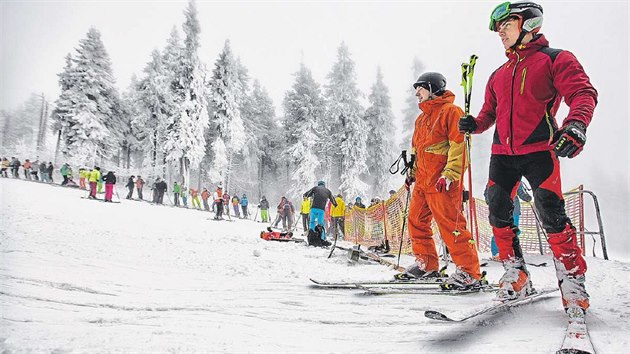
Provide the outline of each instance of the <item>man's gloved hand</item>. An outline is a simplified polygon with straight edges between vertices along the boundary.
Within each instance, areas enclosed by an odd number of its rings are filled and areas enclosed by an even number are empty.
[[[450,185],[452,182],[450,179],[444,176],[441,176],[438,180],[435,186],[436,190],[439,192],[447,191],[450,189]]]
[[[470,133],[474,132],[477,128],[477,124],[473,116],[471,115],[461,116],[458,122],[458,128],[460,132],[465,133]]]
[[[571,121],[555,133],[554,138],[552,143],[554,151],[556,152],[557,156],[573,158],[581,152],[586,141],[586,128],[583,123],[576,121]]]
[[[410,175],[408,175],[405,180],[405,188],[408,190],[410,190],[411,185],[415,182],[415,177]]]

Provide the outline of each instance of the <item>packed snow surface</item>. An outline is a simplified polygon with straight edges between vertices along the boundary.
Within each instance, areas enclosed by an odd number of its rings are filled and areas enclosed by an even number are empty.
[[[423,317],[423,310],[439,310],[452,317],[461,317],[490,303],[493,295],[486,293],[463,296],[417,295],[365,296],[358,290],[328,290],[313,288],[308,278],[323,280],[387,280],[396,272],[379,264],[350,264],[342,250],[327,260],[328,250],[291,243],[263,241],[258,234],[267,226],[253,220],[213,221],[210,213],[125,200],[118,204],[82,199],[86,191],[2,178],[0,182],[1,211],[0,244],[0,348],[3,353],[42,352],[50,353],[99,352],[327,352],[502,353],[506,352],[553,353],[561,346],[566,321],[557,292],[538,302],[458,324],[437,322]],[[629,342],[629,296],[630,264],[588,257],[587,287],[591,295],[591,308],[587,316],[593,343],[598,353],[626,353]],[[556,286],[553,266],[530,268],[535,286],[541,288]],[[492,263],[485,268],[492,283],[502,275],[500,264]],[[552,263],[548,256],[533,255],[527,261]],[[402,266],[410,263],[411,257],[403,257]]]

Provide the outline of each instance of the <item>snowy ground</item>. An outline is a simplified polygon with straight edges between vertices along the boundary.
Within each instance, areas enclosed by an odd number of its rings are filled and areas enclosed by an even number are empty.
[[[258,238],[263,225],[249,220],[218,222],[209,220],[209,213],[152,205],[148,203],[124,200],[119,204],[110,204],[83,199],[84,191],[0,178],[1,217],[0,236],[0,351],[4,353],[39,352],[53,353],[98,352],[378,352],[554,353],[563,339],[565,319],[557,293],[537,303],[462,324],[437,323],[423,317],[423,309],[436,309],[456,316],[487,304],[493,295],[483,294],[456,297],[419,295],[365,296],[354,290],[323,290],[310,287],[308,277],[331,280],[354,279],[387,279],[395,272],[381,265],[349,265],[341,250],[331,259],[326,259],[327,250],[307,248],[302,245],[270,242]],[[629,264],[588,257],[588,289],[591,294],[592,308],[587,317],[597,353],[627,353],[630,330]],[[542,287],[555,286],[554,273],[551,267],[531,269],[535,286]],[[502,275],[498,264],[492,264],[487,268],[491,282]],[[529,261],[551,261],[547,257],[531,256]]]

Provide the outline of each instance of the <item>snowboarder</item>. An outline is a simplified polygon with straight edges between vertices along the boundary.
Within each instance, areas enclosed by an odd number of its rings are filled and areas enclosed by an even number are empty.
[[[116,183],[116,177],[114,173],[114,171],[109,171],[103,178],[103,180],[105,184],[105,194],[104,201],[107,202],[112,202],[113,192],[114,187]]]
[[[515,187],[524,175],[533,191],[536,208],[540,215],[554,259],[563,305],[569,316],[583,314],[589,306],[589,296],[585,289],[586,263],[577,242],[576,230],[565,212],[561,186],[558,157],[576,157],[582,150],[586,141],[586,130],[593,116],[598,94],[577,59],[571,52],[550,48],[546,37],[539,33],[543,20],[542,6],[531,2],[519,3],[505,3],[496,7],[491,15],[490,30],[497,32],[509,59],[491,75],[487,84],[484,104],[476,118],[470,115],[460,118],[459,131],[479,134],[496,125],[490,160],[488,188],[489,204],[489,219],[505,272],[499,283],[498,300],[514,299],[532,290],[530,278],[516,233],[512,212]],[[569,106],[568,114],[558,129],[555,117],[562,99]]]
[[[128,189],[128,193],[126,197],[126,199],[132,199],[134,187],[134,180],[135,176],[133,175],[131,175],[128,180],[127,184],[125,185]],[[80,173],[81,175],[81,172]]]
[[[408,188],[415,182],[410,196],[408,217],[409,235],[415,260],[404,272],[398,275],[399,278],[423,278],[440,277],[439,270],[438,256],[431,228],[431,219],[435,220],[441,236],[449,251],[452,259],[457,268],[442,285],[442,289],[457,290],[479,289],[482,285],[480,267],[476,248],[471,234],[466,228],[466,220],[459,206],[462,189],[461,178],[464,171],[464,136],[457,130],[457,123],[463,112],[461,108],[453,104],[455,96],[451,91],[446,89],[446,79],[441,73],[427,72],[420,75],[413,85],[421,112],[416,120],[412,141],[412,154],[417,156],[414,165],[409,169],[405,184]]]
[[[315,229],[315,225],[321,225],[322,228],[324,227],[324,210],[328,199],[334,206],[338,206],[329,189],[325,188],[325,181],[318,181],[317,185],[302,195],[305,197],[312,197],[312,203],[309,215],[309,239],[314,241],[314,246],[328,246],[332,243],[326,240],[325,233],[323,229],[320,233],[320,239],[313,237],[316,233]]]

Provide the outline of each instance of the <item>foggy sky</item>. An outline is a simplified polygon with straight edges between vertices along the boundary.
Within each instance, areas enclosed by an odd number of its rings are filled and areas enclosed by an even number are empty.
[[[501,1],[351,2],[220,2],[197,1],[201,29],[201,58],[211,71],[225,40],[229,38],[234,52],[249,70],[249,74],[267,88],[278,111],[285,93],[293,83],[293,75],[302,59],[320,84],[325,84],[341,41],[345,41],[356,64],[359,87],[367,96],[380,64],[391,95],[395,115],[400,118],[405,97],[413,94],[412,57],[419,56],[428,70],[443,72],[449,81],[449,88],[458,96],[456,103],[463,104],[459,85],[460,66],[473,52],[479,56],[474,80],[472,114],[479,112],[487,77],[506,59],[497,34],[488,30],[489,12]],[[57,74],[62,71],[66,54],[71,53],[92,26],[99,30],[110,57],[118,86],[121,90],[128,86],[132,73],[140,75],[154,48],[163,49],[173,25],[181,31],[187,1],[2,1],[0,5],[0,108],[15,108],[33,92],[44,92],[52,103],[58,94]],[[599,104],[587,133],[588,141],[584,152],[576,159],[562,161],[563,188],[580,184],[600,195],[611,252],[630,255],[629,236],[630,197],[628,99],[628,1],[541,1],[545,11],[542,30],[552,47],[570,50],[578,57],[599,93]],[[475,161],[473,172],[477,184],[483,184],[487,176],[487,161]],[[473,147],[490,152],[487,143],[491,130]],[[560,120],[567,114],[565,109],[558,116]]]

